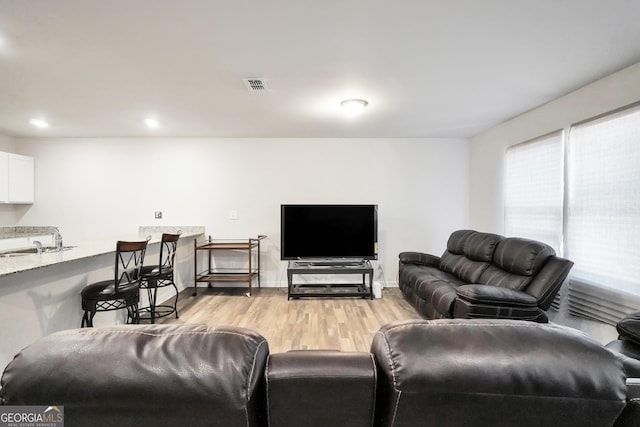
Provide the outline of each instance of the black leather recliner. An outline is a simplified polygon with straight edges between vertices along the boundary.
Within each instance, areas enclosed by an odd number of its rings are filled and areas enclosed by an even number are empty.
[[[633,410],[626,402],[628,390],[625,373],[613,354],[598,343],[577,330],[559,326],[507,320],[465,319],[399,321],[382,327],[373,339],[372,350],[381,369],[377,418],[381,427],[425,425],[453,427],[472,426],[559,426],[566,427],[639,425],[622,423],[614,424],[615,420]]]
[[[640,310],[629,314],[619,322],[616,326],[619,336],[617,340],[612,341],[605,346],[615,352],[619,357],[625,367],[628,376],[640,378]]]
[[[128,325],[63,331],[43,338],[21,351],[7,367],[2,378],[0,396],[2,404],[19,405],[63,405],[66,426],[209,426],[248,427],[265,425],[264,370],[269,350],[267,341],[259,334],[247,329],[223,326],[214,328],[191,325]]]

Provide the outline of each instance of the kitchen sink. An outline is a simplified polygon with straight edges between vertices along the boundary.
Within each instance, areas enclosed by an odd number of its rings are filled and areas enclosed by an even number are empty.
[[[27,255],[32,254],[37,254],[38,252],[37,247],[31,247],[33,248],[28,248],[6,252],[0,255],[0,257],[10,257]],[[56,246],[43,246],[41,252],[42,253],[56,253]],[[62,251],[65,251],[71,249],[76,247],[74,246],[63,246]]]
[[[18,257],[22,256],[29,255],[28,253],[0,253],[0,258],[7,258]]]

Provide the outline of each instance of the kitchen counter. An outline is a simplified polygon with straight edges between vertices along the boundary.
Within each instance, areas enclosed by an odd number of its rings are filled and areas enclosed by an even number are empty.
[[[40,254],[22,254],[15,256],[0,256],[0,278],[9,275],[55,265],[97,256],[115,252],[117,240],[130,241],[140,241],[151,235],[150,245],[159,243],[163,232],[175,232],[174,227],[140,227],[139,234],[124,235],[106,239],[78,242],[65,242],[65,250],[58,252],[44,252]],[[182,231],[181,238],[194,237],[204,233],[204,227],[179,227]]]
[[[59,252],[24,255],[0,258],[0,322],[3,326],[0,330],[0,370],[10,361],[17,352],[37,339],[58,331],[80,327],[83,313],[80,294],[83,288],[93,282],[113,278],[114,270],[114,256],[117,240],[134,241],[144,240],[148,234],[152,237],[145,256],[146,264],[157,264],[159,259],[160,239],[163,232],[182,231],[176,254],[174,276],[177,288],[181,290],[192,284],[194,275],[193,248],[194,240],[202,238],[205,227],[140,227],[137,233],[81,242],[65,239],[64,244],[75,247]],[[126,316],[125,309],[97,314],[94,323],[96,327],[124,323]],[[170,290],[166,289],[167,294],[159,292],[158,297],[160,301],[169,297]],[[141,293],[141,306],[147,305],[146,293]]]

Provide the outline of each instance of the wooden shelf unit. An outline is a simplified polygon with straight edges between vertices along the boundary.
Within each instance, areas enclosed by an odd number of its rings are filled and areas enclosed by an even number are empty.
[[[248,288],[247,296],[251,296],[252,290],[252,283],[256,278],[260,288],[260,241],[268,236],[258,234],[257,238],[239,239],[214,239],[210,236],[203,242],[198,242],[194,239],[194,269],[195,275],[193,296],[197,296],[197,289],[198,283],[207,283],[210,288],[215,282],[248,282]],[[248,264],[246,268],[235,268],[213,267],[212,261],[215,251],[246,251],[248,259]],[[198,266],[198,255],[199,251],[207,251],[207,267],[204,271],[199,271]],[[254,254],[256,258],[254,263]]]

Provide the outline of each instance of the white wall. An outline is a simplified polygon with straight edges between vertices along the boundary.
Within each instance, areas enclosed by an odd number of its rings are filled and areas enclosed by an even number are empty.
[[[15,143],[14,139],[8,136],[0,134],[0,151],[11,152],[15,152]]]
[[[263,283],[272,286],[285,286],[284,265],[279,259],[280,203],[377,203],[379,207],[379,230],[380,252],[376,280],[391,282],[396,280],[398,252],[405,250],[422,250],[440,254],[451,231],[468,226],[469,147],[466,139],[258,139],[176,138],[37,138],[16,140],[20,152],[36,158],[36,203],[20,214],[19,225],[59,225],[66,242],[137,232],[138,225],[205,225],[206,233],[216,237],[247,237],[263,234],[270,236],[264,242]],[[238,210],[239,220],[228,220],[228,210]],[[163,220],[154,220],[155,210],[163,211]]]
[[[470,172],[472,179],[470,186],[470,228],[499,233],[504,233],[503,200],[503,165],[504,153],[507,147],[548,133],[560,129],[568,130],[571,124],[635,102],[640,100],[640,63],[604,78],[527,113],[506,122],[472,138],[470,149]],[[617,335],[614,328],[598,323],[575,318],[562,311],[553,320],[583,330],[603,342],[613,339]]]

